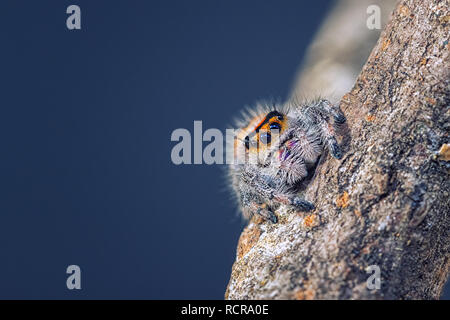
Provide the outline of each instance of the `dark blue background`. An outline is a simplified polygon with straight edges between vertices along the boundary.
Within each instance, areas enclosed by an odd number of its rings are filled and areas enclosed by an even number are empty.
[[[202,120],[204,128],[224,128],[241,108],[261,98],[286,98],[304,52],[330,5],[330,1],[124,1],[15,1],[1,1],[0,8],[1,61],[0,132],[1,137],[0,248],[0,298],[70,298],[219,299],[223,297],[235,255],[236,244],[243,225],[227,190],[220,166],[174,166],[170,159],[170,133],[177,128],[193,129],[193,120]],[[69,31],[66,27],[66,7],[71,4],[80,5],[82,13],[82,31]],[[82,268],[82,291],[69,291],[66,287],[66,266],[76,264]]]

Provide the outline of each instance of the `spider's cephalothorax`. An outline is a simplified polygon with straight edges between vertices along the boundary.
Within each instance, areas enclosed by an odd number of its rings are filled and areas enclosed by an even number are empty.
[[[299,186],[314,170],[317,162],[326,147],[334,158],[341,159],[342,153],[336,139],[336,133],[340,125],[346,121],[345,117],[339,108],[326,100],[318,100],[303,105],[299,105],[291,103],[273,107],[258,106],[255,111],[250,111],[238,125],[240,127],[234,145],[234,151],[238,161],[230,167],[230,174],[231,182],[245,218],[249,218],[255,213],[275,223],[278,221],[273,209],[282,204],[290,205],[301,211],[310,211],[314,209],[314,205],[298,196]]]

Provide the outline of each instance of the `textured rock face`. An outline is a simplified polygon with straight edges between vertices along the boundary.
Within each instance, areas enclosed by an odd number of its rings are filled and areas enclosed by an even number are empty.
[[[342,140],[346,154],[340,161],[329,157],[318,166],[316,176],[306,191],[306,198],[316,203],[316,209],[309,214],[289,212],[284,207],[277,211],[279,224],[271,224],[254,217],[244,231],[239,241],[237,255],[225,297],[229,299],[432,299],[438,298],[449,273],[450,263],[450,192],[448,152],[450,111],[449,78],[450,1],[426,0],[406,0],[400,2],[351,91],[342,98],[341,107],[349,121]],[[381,288],[369,291],[366,282],[370,275],[365,270],[374,264],[381,269]]]

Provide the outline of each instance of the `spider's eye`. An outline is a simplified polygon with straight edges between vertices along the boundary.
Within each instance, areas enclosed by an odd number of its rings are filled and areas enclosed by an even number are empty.
[[[275,122],[274,122],[270,124],[270,129],[273,130],[278,130],[278,132],[281,128],[281,125],[279,123]]]
[[[248,137],[247,135],[244,139],[244,143],[245,147],[247,150],[249,149],[250,141],[249,135]]]
[[[271,141],[271,134],[267,132],[265,132],[260,135],[260,141],[264,144],[269,144]]]

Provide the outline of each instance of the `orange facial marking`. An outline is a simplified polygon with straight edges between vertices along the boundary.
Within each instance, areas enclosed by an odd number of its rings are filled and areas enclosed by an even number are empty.
[[[245,152],[256,153],[270,145],[272,141],[272,134],[274,134],[274,130],[279,130],[278,134],[279,134],[286,129],[287,122],[285,116],[277,111],[272,111],[266,114],[261,114],[253,118],[246,127],[240,130],[237,135],[237,140],[234,145],[236,153],[237,143],[244,143],[245,147]]]

